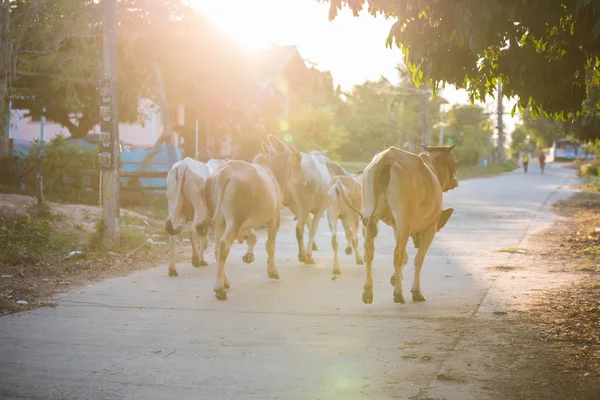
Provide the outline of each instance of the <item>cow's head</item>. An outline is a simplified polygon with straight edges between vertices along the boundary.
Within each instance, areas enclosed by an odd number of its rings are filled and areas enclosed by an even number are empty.
[[[458,162],[452,151],[456,145],[453,144],[449,146],[427,146],[423,145],[423,148],[428,152],[436,174],[440,184],[444,192],[454,189],[458,187],[458,181],[456,177],[456,173],[458,169]]]
[[[301,166],[302,155],[292,144],[286,144],[272,134],[268,136],[269,145],[262,143],[263,150],[269,159],[269,165],[280,185],[282,189],[292,185],[298,185],[300,186],[305,184],[305,179],[302,173]]]

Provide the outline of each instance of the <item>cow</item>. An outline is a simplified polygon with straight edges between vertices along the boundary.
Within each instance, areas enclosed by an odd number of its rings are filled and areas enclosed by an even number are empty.
[[[205,164],[188,157],[172,165],[167,177],[167,194],[169,215],[164,228],[169,235],[170,253],[169,276],[178,276],[175,263],[176,239],[175,235],[179,233],[183,227],[180,223],[180,217],[183,216],[186,222],[192,221],[190,240],[192,247],[192,265],[198,267],[208,265],[203,256],[207,243],[205,239],[208,232],[203,230],[199,232],[203,226],[208,214],[204,196],[205,183],[210,173],[209,167]],[[198,233],[201,237],[200,248],[198,250]]]
[[[169,215],[165,225],[165,230],[169,234],[170,258],[168,270],[170,276],[178,276],[175,263],[176,243],[176,236],[183,228],[179,221],[182,216],[186,222],[192,222],[192,227],[190,235],[190,241],[192,248],[192,266],[199,267],[208,265],[204,257],[204,253],[208,245],[208,231],[210,226],[205,198],[205,187],[206,181],[211,174],[228,160],[211,159],[205,163],[187,157],[173,164],[167,176],[167,194]],[[253,250],[256,243],[256,237],[253,230],[249,230],[239,237],[240,242],[245,239],[248,245],[248,254],[253,254]],[[246,256],[243,261],[248,262],[253,261],[253,257]]]
[[[263,150],[269,158],[291,153],[295,158],[300,159],[301,171],[301,180],[297,182],[288,181],[283,188],[284,198],[284,206],[288,207],[296,217],[296,236],[299,248],[298,260],[306,264],[316,264],[312,255],[314,249],[314,239],[320,221],[324,214],[327,202],[327,193],[331,179],[331,174],[327,166],[322,160],[322,154],[309,154],[299,152],[293,145],[285,143],[270,134],[269,139],[270,146],[263,144]],[[309,227],[308,244],[304,246],[304,231],[305,226]]]
[[[280,225],[280,210],[283,205],[283,189],[288,183],[299,184],[302,179],[300,166],[301,156],[288,150],[268,157],[263,154],[257,155],[251,163],[234,160],[228,162],[219,168],[207,179],[207,202],[216,236],[217,258],[218,264],[217,277],[214,287],[215,297],[220,300],[226,300],[230,284],[225,272],[225,265],[232,243],[242,232],[262,226],[267,226],[267,238],[266,249],[268,257],[267,272],[270,279],[279,279],[274,257],[276,238]],[[273,142],[273,137],[269,136],[269,141]]]
[[[428,153],[414,154],[395,147],[390,148],[377,154],[364,171],[362,182],[365,236],[366,277],[362,299],[365,304],[371,304],[373,300],[372,264],[374,255],[374,239],[377,234],[377,227],[379,219],[394,229],[396,244],[394,255],[394,264],[395,272],[390,281],[394,287],[393,298],[396,303],[405,303],[402,287],[402,272],[409,259],[406,250],[408,239],[412,237],[414,246],[418,249],[414,262],[415,272],[411,291],[413,301],[425,301],[420,285],[420,274],[426,254],[435,235],[446,223],[452,214],[453,209],[442,210],[442,194],[459,186],[456,176],[459,163],[452,152],[454,145],[450,146],[422,146]]]
[[[356,265],[363,265],[364,263],[358,248],[358,236],[360,221],[360,217],[362,212],[361,173],[358,174],[342,175],[333,177],[328,191],[327,210],[326,209],[329,226],[332,236],[331,242],[334,254],[333,271],[334,275],[340,274],[340,270],[338,256],[337,229],[337,221],[341,220],[348,243],[344,253],[351,255],[354,248]]]

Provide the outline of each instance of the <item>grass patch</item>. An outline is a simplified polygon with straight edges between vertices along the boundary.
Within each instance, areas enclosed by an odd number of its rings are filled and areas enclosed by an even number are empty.
[[[11,208],[0,210],[0,315],[25,310],[46,304],[43,300],[58,292],[68,291],[81,284],[86,284],[108,273],[121,274],[161,262],[166,261],[166,233],[144,222],[143,217],[127,216],[121,220],[120,244],[111,246],[104,246],[103,239],[106,227],[102,220],[97,221],[92,232],[85,229],[78,221],[92,216],[66,213],[61,214],[53,213],[49,207],[30,206],[17,213]]]
[[[354,161],[343,161],[338,163],[341,166],[347,171],[350,173],[356,173],[365,169],[369,163],[368,162]]]
[[[497,175],[505,172],[509,172],[514,170],[518,168],[518,165],[513,160],[509,160],[502,164],[491,164],[485,167],[481,166],[460,166],[457,172],[457,176],[458,180],[465,180],[470,179],[487,177]]]
[[[508,271],[518,269],[519,267],[514,266],[500,265],[496,265],[498,266],[489,267],[497,270],[501,270]]]
[[[58,232],[53,229],[53,222],[65,217],[52,214],[47,207],[33,206],[28,209],[26,214],[15,214],[2,211],[0,215],[0,253],[0,265],[36,267],[42,267],[49,263],[55,262],[76,246],[78,242],[78,236],[72,233]]]
[[[505,248],[498,250],[498,252],[514,254],[526,254],[526,251],[522,249],[515,247],[507,247],[509,248]]]

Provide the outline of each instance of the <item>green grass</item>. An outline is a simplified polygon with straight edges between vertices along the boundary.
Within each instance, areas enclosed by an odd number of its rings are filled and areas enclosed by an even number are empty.
[[[510,247],[508,248],[504,248],[497,251],[500,252],[514,254],[525,254],[526,252],[525,250],[518,248],[514,247]]]
[[[457,178],[460,180],[464,180],[477,178],[488,177],[515,170],[519,167],[515,162],[511,161],[507,161],[502,164],[492,164],[485,167],[479,166],[463,166],[459,167],[457,174]]]
[[[340,165],[350,173],[356,173],[362,170],[364,170],[368,164],[368,162],[354,161],[344,161],[337,163]]]
[[[78,238],[76,234],[61,232],[56,230],[53,223],[61,218],[57,215],[52,213],[45,207],[33,206],[28,209],[27,214],[18,215],[2,210],[0,216],[0,262],[9,265],[21,265],[38,266],[42,264],[56,262],[62,259],[67,252],[78,248]]]

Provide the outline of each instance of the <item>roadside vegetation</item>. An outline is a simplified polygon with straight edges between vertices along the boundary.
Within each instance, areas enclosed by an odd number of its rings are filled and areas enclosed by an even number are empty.
[[[100,207],[81,205],[72,205],[47,202],[39,207],[32,197],[10,194],[0,194],[0,281],[0,315],[49,304],[46,299],[58,293],[73,291],[77,287],[102,276],[124,273],[166,260],[167,239],[162,228],[162,221],[124,209],[121,215],[121,240],[119,245],[107,247],[102,244],[103,226]]]

